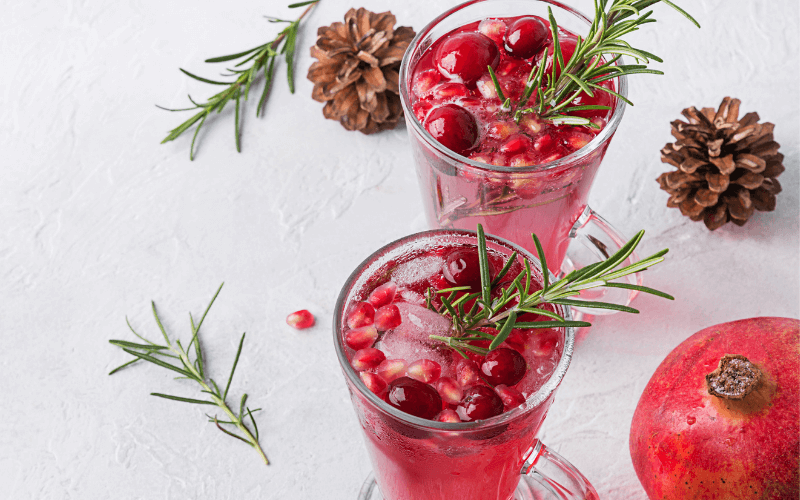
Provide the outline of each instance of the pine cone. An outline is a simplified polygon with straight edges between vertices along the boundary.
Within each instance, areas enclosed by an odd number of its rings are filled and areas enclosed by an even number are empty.
[[[319,60],[310,66],[307,77],[314,83],[312,98],[317,101],[326,103],[322,114],[329,119],[338,120],[348,130],[358,130],[366,134],[394,128],[403,114],[399,93],[399,66],[405,51],[416,33],[409,27],[393,28],[397,18],[389,12],[376,14],[362,8],[349,10],[345,16],[345,23],[337,22],[328,27],[319,27],[316,45],[311,47],[311,56]]]
[[[693,106],[681,112],[690,122],[672,121],[672,134],[678,141],[668,144],[661,150],[661,160],[678,168],[679,170],[661,174],[657,180],[663,189],[671,195],[667,203],[667,207],[678,207],[682,214],[696,221],[702,220],[711,231],[730,221],[742,227],[755,210],[772,211],[776,205],[775,195],[782,190],[776,178],[784,171],[782,154],[778,153],[779,144],[773,140],[774,125],[770,123],[758,124],[759,114],[751,112],[738,119],[740,100],[725,97],[717,111],[712,108],[703,108],[700,112]]]

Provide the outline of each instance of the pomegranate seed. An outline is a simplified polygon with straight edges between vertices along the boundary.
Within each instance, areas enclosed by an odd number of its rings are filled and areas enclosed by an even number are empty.
[[[516,133],[519,131],[519,127],[513,122],[496,121],[490,124],[487,130],[487,136],[503,140]]]
[[[421,382],[429,384],[435,381],[440,377],[441,371],[441,365],[434,361],[427,359],[420,359],[410,364],[406,371],[407,376]]]
[[[535,165],[537,161],[533,157],[526,153],[522,153],[511,158],[509,165],[513,167],[519,167]]]
[[[406,375],[407,363],[404,359],[386,359],[378,365],[376,372],[381,378],[387,382],[392,382],[398,378]]]
[[[431,386],[407,377],[402,377],[390,383],[388,389],[388,403],[392,406],[402,411],[421,418],[432,419],[442,411],[442,402],[440,396]]]
[[[527,370],[527,365],[523,356],[518,352],[512,349],[501,347],[491,351],[487,354],[484,361],[481,366],[481,371],[491,385],[503,385],[512,386],[518,383],[524,376]]]
[[[461,421],[458,415],[454,410],[448,408],[443,410],[436,416],[434,420],[441,422],[450,423],[460,423]]]
[[[536,151],[541,153],[546,154],[556,146],[555,142],[553,138],[550,134],[545,134],[538,137],[534,142],[533,146]]]
[[[291,326],[299,330],[305,329],[310,327],[315,324],[315,319],[313,315],[307,310],[299,310],[288,315],[286,319],[286,323]]]
[[[358,350],[370,347],[374,344],[378,337],[378,331],[374,325],[368,325],[360,328],[349,330],[345,336],[345,342],[347,346],[355,350]]]
[[[495,86],[493,82],[489,76],[482,76],[476,83],[476,87],[480,94],[486,99],[495,99],[498,97]]]
[[[579,150],[591,141],[593,137],[592,135],[578,132],[574,132],[567,140],[569,143],[575,150]]]
[[[402,320],[399,309],[396,305],[390,304],[381,307],[375,312],[374,321],[374,326],[380,331],[386,331],[395,328],[401,324]]]
[[[509,54],[522,59],[528,59],[540,52],[549,41],[549,37],[550,31],[543,21],[535,17],[522,17],[513,22],[508,28],[505,37],[505,47]]]
[[[525,397],[516,389],[502,384],[495,387],[495,391],[502,401],[505,409],[507,411],[515,407],[525,404]]]
[[[474,153],[468,157],[470,158],[468,159],[478,162],[487,164],[491,163],[492,158],[489,153]],[[463,177],[475,177],[470,171],[469,173],[465,170],[459,173]]]
[[[520,126],[524,128],[527,132],[533,135],[538,134],[542,129],[542,125],[541,121],[531,114],[523,114],[519,122]]]
[[[478,26],[478,31],[492,40],[499,45],[502,41],[504,35],[506,31],[506,25],[502,20],[496,19],[483,19]]]
[[[486,419],[495,416],[500,415],[504,409],[503,402],[497,394],[490,388],[486,386],[474,386],[467,389],[464,397],[456,409],[456,411],[462,421],[469,421]]]
[[[527,76],[530,72],[531,68],[527,62],[520,60],[512,60],[514,59],[505,61],[498,66],[496,73],[499,76],[508,76],[518,74]]]
[[[413,110],[414,114],[420,123],[424,122],[425,117],[426,117],[428,112],[433,108],[433,104],[427,101],[419,101],[413,105]]]
[[[393,302],[397,293],[397,286],[393,281],[388,281],[373,290],[368,299],[368,302],[376,309]]]
[[[500,147],[500,151],[507,154],[512,154],[524,152],[530,148],[532,142],[530,138],[523,134],[513,134],[507,138],[507,139]]]
[[[465,109],[454,104],[446,104],[430,111],[427,116],[424,123],[425,128],[433,137],[445,147],[459,154],[463,155],[473,148],[478,138],[478,126],[474,117]]]
[[[432,91],[433,97],[437,99],[458,98],[466,97],[470,95],[469,89],[463,84],[450,82],[437,85]]]
[[[357,371],[364,371],[378,367],[386,358],[384,353],[378,349],[372,348],[364,348],[356,352],[351,360],[352,367]]]
[[[434,384],[437,391],[444,402],[448,404],[457,405],[463,397],[463,390],[456,380],[449,377],[441,377]]]
[[[434,69],[427,70],[417,73],[414,77],[413,85],[414,93],[420,97],[424,96],[441,80],[442,76],[440,72]]]
[[[462,32],[451,36],[441,44],[435,56],[435,63],[443,75],[450,78],[459,80],[468,85],[472,84],[487,71],[487,66],[496,67],[500,57],[500,53],[498,47],[492,39],[478,32]]]
[[[462,358],[455,363],[455,370],[456,380],[462,388],[481,383],[480,372],[478,365],[474,361]]]
[[[560,335],[556,330],[548,329],[549,330],[538,331],[537,335],[533,336],[531,344],[531,349],[534,355],[540,357],[552,357],[560,342]]]
[[[352,329],[354,329],[373,324],[375,312],[374,306],[367,302],[358,302],[353,308],[347,318],[347,325]]]
[[[388,383],[381,378],[377,375],[373,373],[367,372],[360,372],[359,375],[362,380],[367,387],[375,394],[380,396],[386,390]]]

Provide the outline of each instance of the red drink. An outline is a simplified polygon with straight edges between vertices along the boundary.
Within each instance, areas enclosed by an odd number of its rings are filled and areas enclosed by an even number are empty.
[[[410,236],[393,243],[375,253],[355,271],[343,288],[336,306],[334,330],[336,348],[359,420],[366,436],[366,444],[383,498],[390,500],[509,500],[520,482],[520,471],[570,360],[574,339],[573,329],[515,331],[505,343],[485,357],[474,355],[469,362],[428,335],[448,336],[449,320],[425,306],[425,292],[428,288],[441,289],[458,285],[471,286],[475,275],[470,254],[477,253],[474,233],[436,231]],[[490,266],[496,274],[515,248],[534,265],[534,275],[540,276],[535,259],[503,241],[487,236]],[[520,256],[504,279],[513,279],[523,268]],[[559,309],[559,313],[569,318],[569,309]],[[589,484],[584,484],[585,494],[593,494]],[[395,307],[399,312],[399,319],[390,311]]]

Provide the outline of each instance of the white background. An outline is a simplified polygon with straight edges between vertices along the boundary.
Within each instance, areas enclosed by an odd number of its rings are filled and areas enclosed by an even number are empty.
[[[189,115],[161,111],[154,106],[185,107],[187,92],[202,100],[215,89],[184,77],[178,67],[213,78],[221,68],[202,63],[205,58],[241,51],[273,38],[278,31],[262,15],[297,16],[281,2],[139,1],[4,1],[0,18],[0,105],[0,381],[0,476],[8,499],[353,499],[370,467],[332,346],[330,324],[338,289],[360,260],[387,242],[425,227],[405,127],[372,136],[346,131],[336,122],[325,120],[305,78],[317,27],[341,20],[351,4],[338,0],[324,0],[304,24],[297,51],[297,92],[289,94],[282,64],[263,119],[254,118],[254,101],[245,110],[242,154],[235,152],[232,107],[206,125],[195,162],[188,161],[189,136],[161,146],[164,135]],[[629,107],[601,168],[590,198],[591,205],[628,234],[646,228],[641,256],[669,246],[669,261],[646,273],[647,284],[676,295],[676,302],[641,296],[635,304],[643,313],[600,318],[582,339],[541,435],[544,441],[578,465],[604,498],[646,499],[628,457],[628,432],[635,405],[653,370],[671,349],[696,330],[718,323],[757,315],[800,317],[798,262],[799,120],[798,1],[693,0],[680,2],[704,25],[700,31],[665,6],[656,6],[658,23],[635,35],[634,44],[662,56],[665,76],[632,76]],[[660,162],[658,150],[671,140],[669,123],[688,105],[716,107],[725,95],[742,98],[742,112],[758,111],[763,121],[773,122],[787,170],[779,179],[784,187],[773,213],[756,213],[742,229],[730,224],[712,233],[665,206],[668,196],[654,180],[670,167]],[[173,335],[189,337],[188,312],[200,314],[219,283],[226,284],[203,329],[209,372],[219,380],[226,377],[241,332],[249,333],[231,392],[236,400],[244,389],[263,411],[257,414],[263,445],[274,465],[266,468],[250,448],[223,435],[204,419],[204,408],[152,398],[153,391],[199,397],[189,382],[177,382],[163,369],[142,363],[109,378],[108,371],[129,358],[107,339],[133,339],[124,319],[155,340],[159,337],[148,308],[154,299]],[[376,12],[392,9],[400,24],[418,29],[454,2],[434,0],[366,1],[362,5]],[[299,333],[284,324],[285,315],[303,307],[317,315],[317,327]],[[573,2],[587,12],[591,1]]]

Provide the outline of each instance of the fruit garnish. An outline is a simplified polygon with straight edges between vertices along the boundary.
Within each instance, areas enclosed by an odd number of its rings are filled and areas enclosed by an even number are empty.
[[[287,324],[299,330],[306,329],[312,327],[315,323],[315,319],[313,315],[307,310],[299,310],[288,315],[286,319]]]
[[[126,319],[129,328],[144,344],[120,340],[108,340],[111,344],[136,357],[111,371],[109,376],[140,360],[146,361],[177,373],[183,378],[198,382],[206,399],[195,399],[159,393],[150,393],[154,396],[175,401],[194,404],[216,406],[223,411],[228,420],[221,420],[216,416],[206,415],[222,432],[244,442],[255,449],[266,465],[270,464],[259,443],[259,432],[253,414],[261,408],[251,409],[246,405],[248,395],[244,393],[241,397],[238,412],[234,412],[226,401],[234,374],[243,348],[245,333],[242,334],[230,373],[223,392],[216,382],[206,374],[203,354],[198,334],[206,316],[222,288],[221,284],[197,323],[190,313],[192,336],[189,344],[184,348],[180,340],[171,341],[156,310],[155,303],[151,302],[152,310],[156,323],[164,338],[164,344],[158,344],[137,333]],[[234,427],[240,434],[222,427],[225,425]],[[246,417],[251,421],[252,432],[245,421]],[[191,359],[192,346],[194,346],[194,360]]]
[[[402,411],[421,418],[432,419],[439,414],[442,408],[442,402],[440,396],[430,385],[413,379],[408,377],[400,377],[389,384],[388,390],[387,401],[390,405]]]

